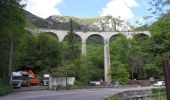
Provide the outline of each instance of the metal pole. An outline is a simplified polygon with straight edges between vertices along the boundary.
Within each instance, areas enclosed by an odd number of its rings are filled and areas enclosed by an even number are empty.
[[[167,100],[170,100],[170,59],[166,59],[164,62],[164,75],[166,88],[167,98]]]

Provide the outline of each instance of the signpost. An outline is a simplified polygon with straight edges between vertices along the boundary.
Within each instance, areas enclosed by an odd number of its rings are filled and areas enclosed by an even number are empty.
[[[170,100],[170,59],[166,59],[164,62],[164,72],[165,82],[167,95],[167,100]]]

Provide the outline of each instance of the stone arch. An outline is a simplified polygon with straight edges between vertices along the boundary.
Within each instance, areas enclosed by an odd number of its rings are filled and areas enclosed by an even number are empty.
[[[104,44],[105,39],[104,38],[102,35],[95,33],[96,34],[91,34],[87,36],[86,41],[88,41],[91,37],[96,36],[97,36],[98,39],[98,37],[102,38],[102,43]],[[99,41],[94,41],[97,42],[99,43]],[[95,39],[95,38],[94,37],[94,39]]]
[[[42,33],[49,34],[55,37],[59,40],[59,39],[58,35],[52,32],[44,32]]]
[[[72,37],[76,37],[76,40],[78,40],[82,41],[82,38],[79,34],[73,33],[74,36]],[[69,31],[68,34],[64,36],[63,41],[65,41],[70,35]]]
[[[133,35],[133,38],[149,38],[149,35],[144,33],[141,33]]]
[[[118,37],[122,37],[126,38],[126,36],[122,33],[118,33],[120,34],[115,34],[111,35],[111,37],[109,39],[109,43],[113,40],[117,38]]]
[[[101,34],[97,34],[98,33],[94,34],[89,34],[86,40],[87,44],[87,55],[86,55],[91,62],[93,62],[94,66],[94,68],[100,69],[98,70],[94,73],[94,79],[92,80],[102,80],[106,79],[104,77],[104,72],[105,74],[104,70],[105,66],[104,68],[104,39],[102,35]],[[101,74],[96,74],[99,73]],[[97,62],[99,63],[96,63]]]

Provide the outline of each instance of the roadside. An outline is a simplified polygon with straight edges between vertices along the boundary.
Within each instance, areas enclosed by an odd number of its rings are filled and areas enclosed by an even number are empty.
[[[56,100],[57,97],[57,100],[98,100],[102,97],[109,96],[125,91],[143,90],[145,90],[154,88],[156,87],[134,87],[136,88],[132,87],[127,87],[129,88],[124,89],[126,88],[105,88],[89,89],[82,89],[66,90],[50,91],[51,90],[35,91],[31,91],[15,92],[10,94],[2,97],[0,97],[0,100],[12,100],[10,99],[15,100],[38,100],[36,99],[41,100]]]

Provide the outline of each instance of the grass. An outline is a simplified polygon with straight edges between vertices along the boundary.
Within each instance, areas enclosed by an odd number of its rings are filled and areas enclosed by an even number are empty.
[[[152,89],[152,95],[153,93],[152,99],[155,100],[167,100],[166,92],[165,88],[158,88],[156,89]]]
[[[101,97],[100,100],[120,100],[120,98],[119,97],[114,95],[115,96],[111,96],[107,98]]]

